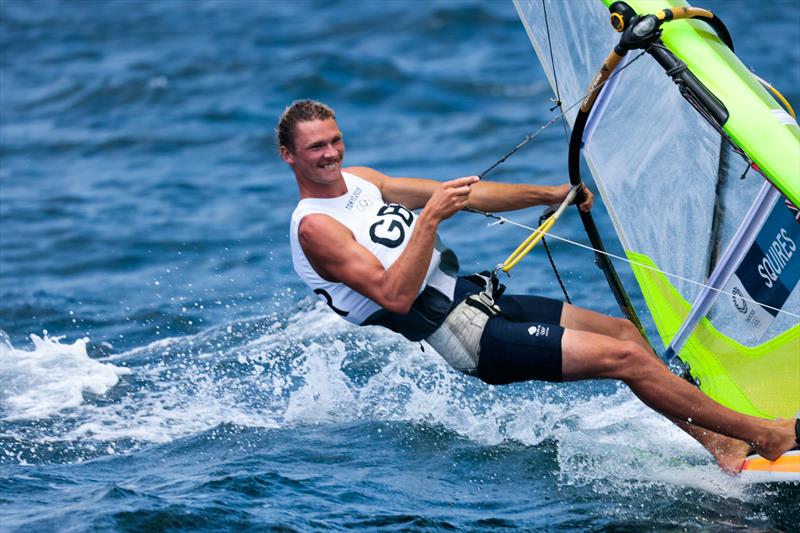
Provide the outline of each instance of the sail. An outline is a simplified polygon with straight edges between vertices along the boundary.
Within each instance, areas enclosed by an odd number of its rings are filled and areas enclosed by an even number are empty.
[[[723,106],[726,114],[721,133],[684,98],[664,69],[649,55],[631,50],[597,99],[583,135],[583,155],[606,206],[662,343],[676,352],[706,394],[737,411],[763,417],[793,417],[800,409],[800,225],[794,206],[800,204],[800,128],[704,21],[676,20],[663,25],[662,44],[681,60]],[[583,99],[593,78],[620,37],[609,24],[608,0],[513,0],[551,86],[564,107]],[[636,0],[626,2],[639,14],[687,4],[676,0],[654,1]],[[578,107],[565,113],[571,126],[578,115]]]

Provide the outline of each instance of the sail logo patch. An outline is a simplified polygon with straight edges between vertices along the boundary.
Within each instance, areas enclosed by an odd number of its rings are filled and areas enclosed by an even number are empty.
[[[800,252],[797,247],[800,242],[800,226],[793,213],[783,202],[777,202],[755,239],[726,287],[731,296],[729,300],[747,326],[759,336],[764,334],[800,280]]]
[[[800,226],[789,209],[780,201],[775,206],[763,226],[735,273],[748,295],[774,317],[785,302],[800,279],[800,254],[797,250],[797,244],[800,240]]]

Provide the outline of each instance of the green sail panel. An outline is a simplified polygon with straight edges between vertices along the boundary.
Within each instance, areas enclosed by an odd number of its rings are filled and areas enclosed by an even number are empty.
[[[705,283],[740,227],[748,224],[744,217],[765,182],[760,173],[751,170],[741,179],[749,165],[681,95],[672,81],[650,56],[633,50],[627,67],[616,75],[619,79],[583,153],[626,254],[634,263],[633,272],[659,337],[667,347],[683,323],[701,289],[696,282]],[[736,301],[728,293],[720,296],[687,340],[679,354],[706,394],[738,411],[765,417],[794,416],[800,409],[800,288],[795,282],[781,298],[780,311],[756,328],[744,327]],[[705,23],[698,21],[674,21],[663,26],[665,44],[729,110],[725,131],[791,202],[800,203],[800,131],[779,105]],[[605,0],[515,0],[515,5],[548,80],[565,107],[582,99],[594,75],[620,37],[610,26]],[[672,0],[654,2],[641,0],[628,2],[638,12],[653,13],[665,7],[688,4]],[[577,110],[566,112],[567,122],[573,125]],[[785,209],[782,197],[774,209]],[[655,270],[676,275],[667,277]]]

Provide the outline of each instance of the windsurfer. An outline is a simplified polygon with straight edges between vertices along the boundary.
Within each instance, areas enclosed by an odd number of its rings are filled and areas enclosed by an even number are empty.
[[[670,372],[631,323],[558,301],[534,296],[504,295],[481,277],[458,277],[456,255],[441,245],[436,232],[439,224],[467,206],[494,212],[562,202],[570,186],[536,186],[482,182],[475,175],[444,182],[410,178],[394,178],[367,167],[342,168],[345,144],[332,109],[317,101],[297,101],[285,110],[278,125],[279,154],[295,173],[301,199],[292,217],[290,234],[294,266],[301,278],[343,318],[358,325],[382,325],[412,340],[426,340],[454,367],[494,385],[529,380],[565,381],[602,378],[623,380],[644,403],[676,422],[705,446],[724,470],[737,472],[752,446],[765,458],[774,459],[797,444],[794,421],[764,419],[743,415],[714,402],[694,386]],[[594,202],[589,190],[579,208],[588,211]]]

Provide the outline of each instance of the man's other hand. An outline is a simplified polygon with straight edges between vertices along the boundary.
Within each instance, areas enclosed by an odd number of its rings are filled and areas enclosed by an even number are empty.
[[[447,219],[457,212],[467,207],[471,191],[471,186],[479,181],[478,176],[469,176],[448,181],[443,183],[436,188],[427,203],[424,209],[427,213],[437,221],[442,221]]]

